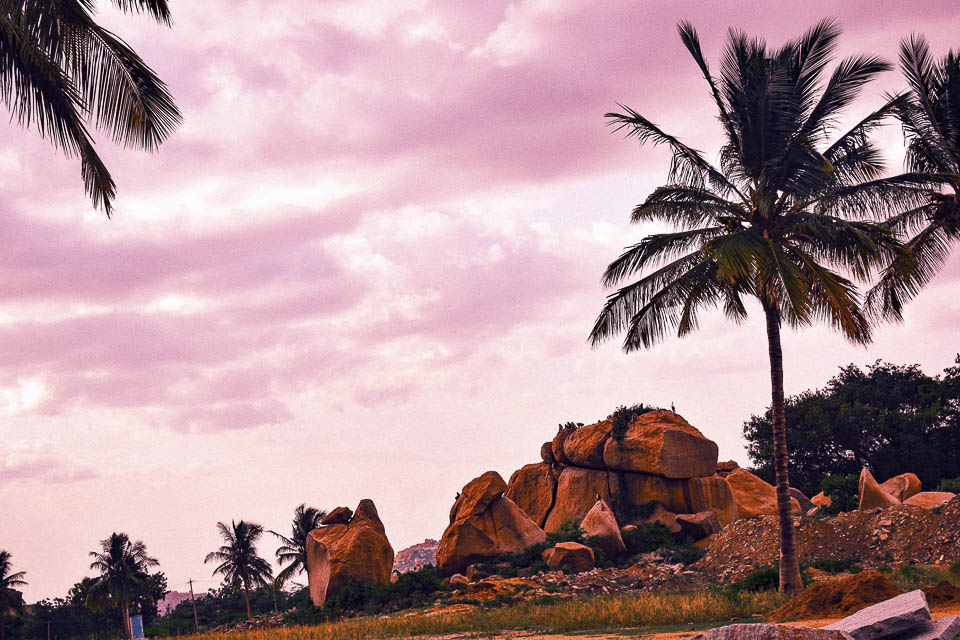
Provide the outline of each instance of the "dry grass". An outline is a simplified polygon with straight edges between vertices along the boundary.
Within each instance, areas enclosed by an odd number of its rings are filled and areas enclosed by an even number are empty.
[[[665,626],[690,623],[708,623],[748,617],[754,614],[766,614],[786,601],[775,593],[748,593],[737,595],[715,591],[670,594],[649,593],[571,598],[558,598],[553,602],[525,602],[494,609],[478,609],[457,612],[402,614],[387,616],[356,618],[313,626],[300,626],[258,631],[222,633],[208,633],[185,637],[184,640],[360,640],[366,638],[384,638],[471,632],[496,632],[504,630],[529,630],[549,633],[573,631]]]

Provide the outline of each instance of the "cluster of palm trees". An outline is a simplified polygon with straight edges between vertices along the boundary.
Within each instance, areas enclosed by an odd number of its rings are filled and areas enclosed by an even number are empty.
[[[797,329],[823,319],[855,343],[868,344],[876,321],[902,319],[903,306],[937,273],[960,234],[960,59],[952,52],[935,61],[923,36],[913,36],[901,43],[900,64],[909,89],[886,97],[884,104],[847,131],[835,136],[837,120],[870,80],[893,66],[876,56],[858,55],[843,60],[826,76],[840,32],[834,20],[825,20],[776,50],[762,40],[731,29],[717,76],[709,70],[695,29],[685,21],[678,26],[680,37],[707,82],[725,138],[717,166],[637,112],[621,105],[623,112],[606,114],[611,125],[642,142],[668,146],[672,153],[667,185],[655,189],[632,213],[632,222],[662,222],[676,230],[649,235],[608,266],[602,283],[620,287],[609,296],[589,336],[593,345],[623,332],[626,352],[650,347],[673,331],[682,336],[697,328],[701,310],[719,307],[734,323],[746,320],[750,298],[759,303],[765,318],[771,377],[774,450],[780,533],[780,590],[791,594],[802,589],[790,511],[780,331],[784,324]],[[887,118],[898,118],[904,130],[907,148],[905,172],[890,177],[871,135]],[[873,284],[864,295],[857,286]]]
[[[265,530],[260,524],[244,521],[216,524],[225,544],[206,556],[205,563],[218,562],[213,575],[221,575],[225,583],[244,594],[248,618],[252,617],[249,595],[251,589],[271,588],[275,594],[289,579],[306,570],[306,542],[309,532],[319,527],[327,512],[301,504],[295,509],[289,537],[270,530],[282,543],[275,553],[278,562],[283,568],[274,578],[270,564],[258,554],[257,545]],[[117,607],[121,611],[126,637],[133,638],[130,620],[131,604],[148,591],[149,569],[159,566],[158,561],[149,555],[143,541],[132,541],[126,533],[115,533],[100,542],[101,550],[89,552],[94,561],[89,566],[100,574],[93,582],[85,604],[95,612]],[[3,640],[3,618],[7,613],[18,614],[24,611],[23,597],[16,588],[27,585],[25,571],[12,572],[11,553],[0,549],[0,640]]]

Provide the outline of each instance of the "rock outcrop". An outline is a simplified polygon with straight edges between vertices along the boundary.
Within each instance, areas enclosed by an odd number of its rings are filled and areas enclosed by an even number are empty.
[[[933,509],[953,499],[957,495],[949,492],[920,492],[907,499],[903,504],[918,506],[927,509]]]
[[[729,473],[725,479],[732,492],[739,511],[739,518],[751,518],[766,515],[777,515],[777,503],[776,488],[748,471],[738,468]],[[795,498],[791,498],[791,510],[794,515],[801,515],[802,513],[800,505]]]
[[[437,565],[439,570],[446,575],[463,572],[470,564],[493,559],[503,553],[516,553],[546,539],[544,531],[519,507],[511,500],[503,495],[507,485],[496,472],[490,471],[473,480],[464,487],[451,512],[451,523],[444,532],[437,550]]]
[[[384,526],[380,520],[374,502],[365,498],[359,504],[349,523],[325,526],[310,532],[307,537],[307,564],[310,593],[315,605],[321,605],[324,598],[334,595],[349,581],[360,581],[375,585],[381,585],[389,582],[393,566],[394,552],[386,536]],[[323,585],[325,577],[327,584]]]
[[[603,451],[603,461],[608,469],[648,474],[675,479],[712,476],[716,473],[718,448],[716,443],[704,437],[702,433],[674,412],[659,410],[636,416],[622,439],[610,438],[606,440]]]
[[[613,512],[609,505],[601,499],[597,501],[591,509],[583,519],[580,525],[586,536],[596,537],[599,544],[608,558],[613,559],[617,558],[624,554],[626,550],[617,521]]]
[[[397,552],[394,559],[393,570],[400,573],[418,570],[428,565],[436,565],[436,552],[439,542],[432,539],[427,539],[422,543],[413,545]]]
[[[922,488],[921,482],[918,476],[913,473],[905,473],[893,477],[880,484],[880,488],[895,498],[900,502],[904,502],[911,497],[921,492]]]
[[[552,508],[556,492],[558,472],[547,463],[539,463],[526,465],[513,473],[504,495],[524,511],[538,526],[543,527],[548,514]]]
[[[861,472],[859,480],[859,510],[865,510],[888,507],[893,505],[900,504],[899,500],[888,493],[879,485],[872,474],[868,469],[864,468]]]

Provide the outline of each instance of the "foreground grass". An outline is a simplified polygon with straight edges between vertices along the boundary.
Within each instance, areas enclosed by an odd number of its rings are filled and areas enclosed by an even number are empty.
[[[640,593],[572,598],[556,598],[549,602],[524,602],[491,609],[481,608],[468,611],[411,615],[407,612],[392,616],[364,617],[311,626],[300,626],[258,631],[223,633],[206,633],[183,638],[191,640],[353,640],[473,632],[497,632],[505,630],[528,630],[548,633],[710,623],[767,613],[786,601],[773,592],[733,594],[716,590],[688,593]]]

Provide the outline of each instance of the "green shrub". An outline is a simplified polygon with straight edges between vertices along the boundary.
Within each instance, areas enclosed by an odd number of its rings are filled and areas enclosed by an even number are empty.
[[[939,491],[960,494],[960,477],[955,478],[942,478],[940,482]]]
[[[648,553],[663,548],[675,548],[676,543],[668,528],[660,523],[646,523],[637,525],[637,529],[621,533],[627,550],[627,555],[631,556],[641,553]]]
[[[813,562],[810,566],[821,571],[834,574],[846,572],[853,573],[858,573],[862,571],[862,567],[856,564],[853,559],[820,559]]]
[[[842,475],[838,474],[826,476],[821,482],[821,489],[825,495],[830,498],[831,504],[821,509],[827,513],[833,515],[857,509],[859,505],[859,477],[855,474]]]
[[[629,407],[622,405],[616,408],[613,413],[607,417],[612,420],[612,435],[615,441],[622,441],[632,421],[638,416],[655,410],[655,408],[639,403]]]
[[[779,586],[779,564],[778,562],[771,566],[759,567],[739,581],[730,586],[734,592],[746,591],[757,592],[772,590],[777,590]],[[801,571],[801,577],[803,585],[806,586],[811,583],[811,578],[807,571]]]
[[[572,542],[583,543],[584,532],[580,527],[580,520],[570,520],[561,524],[559,528],[554,532],[547,533],[547,546],[553,546],[561,542]]]
[[[955,559],[949,566],[949,572],[955,575],[960,576],[960,559]]]
[[[705,554],[707,550],[696,547],[691,544],[686,544],[670,550],[665,558],[670,562],[675,563],[681,563],[685,565],[693,564],[701,559]]]

